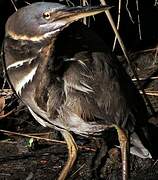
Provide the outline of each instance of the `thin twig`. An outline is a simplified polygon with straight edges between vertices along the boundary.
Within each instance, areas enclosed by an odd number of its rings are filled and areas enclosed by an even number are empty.
[[[128,54],[127,56],[127,51],[121,37],[120,36],[117,30],[114,22],[109,10],[105,11],[105,12],[110,23],[117,38],[121,48],[126,59],[134,75],[137,80],[138,87],[141,91],[142,90],[144,98],[146,101],[149,107],[152,114],[155,115],[155,111],[148,97],[145,93],[144,89],[143,89],[139,80],[139,77],[138,77],[136,69],[135,69],[129,59]],[[106,0],[100,0],[101,4],[103,5],[107,5],[105,1]]]
[[[90,27],[90,17],[85,17],[80,21],[84,22],[82,23],[86,25],[89,27]],[[80,5],[83,6],[88,6],[89,4],[87,0],[80,0]],[[95,19],[94,15],[93,18]]]
[[[67,5],[70,6],[75,6],[75,5],[72,1],[68,0],[66,0]]]
[[[158,96],[158,91],[146,91],[148,90],[145,91],[147,95],[152,96]],[[139,91],[141,95],[142,93],[141,89],[140,91]]]
[[[143,81],[148,79],[149,80],[157,80],[158,78],[158,76],[155,76],[148,78],[149,77],[145,78],[139,78],[140,81]],[[137,79],[136,78],[132,78],[132,81],[137,81]]]
[[[31,5],[32,4],[26,1],[24,1],[27,5]]]
[[[157,45],[154,57],[154,60],[153,65],[157,63],[156,62],[158,57],[158,45]]]
[[[0,120],[5,118],[11,114],[16,110],[16,108],[14,109],[9,112],[5,114],[0,116]]]
[[[85,163],[82,165],[70,176],[71,178],[81,170],[85,165]]]
[[[138,0],[136,0],[136,4],[137,16],[138,25],[139,37],[141,41],[142,39],[141,26],[140,20],[139,9],[139,4]]]
[[[0,129],[0,133],[1,132],[8,135],[17,136],[21,136],[29,138],[33,138],[39,140],[44,140],[50,142],[64,144],[66,145],[66,142],[65,141],[61,141],[52,139],[44,138],[36,136],[26,134],[14,132],[9,131]],[[83,149],[89,151],[95,152],[96,150],[95,149],[83,146],[78,146],[78,148]]]
[[[128,0],[126,0],[126,9],[128,13],[130,19],[133,24],[135,23],[130,12],[128,8]]]
[[[88,5],[88,4],[87,0],[82,0],[82,6],[84,6]],[[87,24],[87,17],[84,17],[83,20],[83,22],[86,26]]]
[[[14,0],[11,0],[11,2],[14,7],[15,11],[17,11],[17,7],[16,6]]]
[[[158,51],[158,47],[153,47],[155,48],[151,48],[143,50],[142,50],[132,53],[133,54],[137,54],[149,52],[156,51]]]
[[[119,30],[120,22],[120,21],[121,15],[120,17],[121,11],[121,4],[122,4],[121,0],[119,0],[118,10],[118,14],[117,25],[117,30]],[[115,34],[114,44],[113,42],[113,48],[112,50],[113,52],[116,46],[116,44],[117,38]]]

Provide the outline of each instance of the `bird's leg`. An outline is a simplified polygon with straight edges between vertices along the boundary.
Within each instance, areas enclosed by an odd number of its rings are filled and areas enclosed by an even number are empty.
[[[75,141],[72,136],[68,131],[61,131],[62,134],[67,144],[68,150],[68,159],[58,179],[59,180],[64,180],[67,176],[76,159],[77,155],[77,152],[78,148],[76,143],[75,142]]]
[[[126,133],[119,127],[115,125],[114,127],[116,128],[118,134],[118,138],[120,145],[121,149],[122,165],[122,172],[123,180],[127,180],[128,178],[128,158],[127,160],[128,152],[128,139]]]

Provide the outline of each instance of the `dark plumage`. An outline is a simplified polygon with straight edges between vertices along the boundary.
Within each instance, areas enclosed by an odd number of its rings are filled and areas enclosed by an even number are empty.
[[[109,7],[68,7],[58,4],[52,3],[40,2],[23,8],[14,13],[8,20],[6,26],[6,33],[4,43],[4,49],[5,69],[10,83],[18,95],[26,105],[36,120],[41,124],[59,130],[63,135],[68,144],[69,154],[69,158],[67,163],[59,178],[64,179],[75,160],[76,156],[77,146],[71,135],[71,131],[82,136],[101,135],[103,131],[113,127],[117,129],[122,151],[124,153],[127,147],[126,132],[131,136],[131,143],[133,143],[132,152],[141,157],[147,158],[151,157],[150,153],[144,146],[139,139],[140,133],[146,146],[148,142],[147,139],[148,133],[144,134],[144,129],[147,130],[145,126],[148,113],[143,100],[132,81],[114,55],[113,56],[102,40],[94,33],[81,23],[70,24],[81,18],[104,11]],[[126,163],[122,166],[126,168],[123,172],[123,178],[127,180]],[[124,161],[126,156],[122,154]]]

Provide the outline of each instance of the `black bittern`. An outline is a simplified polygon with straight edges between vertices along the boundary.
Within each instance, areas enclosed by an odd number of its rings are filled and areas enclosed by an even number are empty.
[[[76,23],[76,26],[72,23],[82,18],[97,14],[105,11],[111,7],[105,6],[99,6],[69,7],[56,3],[38,2],[20,9],[10,16],[6,24],[4,44],[4,64],[7,77],[9,82],[19,98],[23,101],[33,116],[41,125],[59,130],[67,143],[69,156],[66,164],[59,177],[60,180],[66,178],[69,171],[73,165],[77,155],[77,146],[71,134],[73,132],[82,136],[98,136],[110,128],[116,128],[120,145],[123,164],[123,179],[127,179],[127,160],[126,151],[128,142],[127,133],[131,138],[131,144],[133,143],[132,151],[137,155],[146,158],[152,157],[145,147],[139,137],[142,133],[146,137],[142,126],[148,116],[147,110],[143,100],[130,78],[116,58],[112,55],[106,46],[102,46],[102,40],[94,33],[88,30],[82,23]]]

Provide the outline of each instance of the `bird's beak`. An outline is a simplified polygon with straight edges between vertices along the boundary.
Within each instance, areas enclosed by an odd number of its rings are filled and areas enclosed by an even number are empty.
[[[80,19],[83,18],[94,15],[98,14],[107,10],[111,8],[111,6],[79,6],[77,7],[71,7],[64,9],[61,10],[61,13],[57,20],[66,21],[64,22],[71,23]]]

